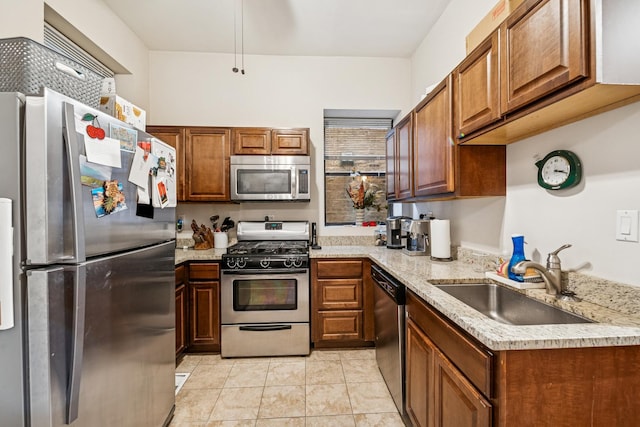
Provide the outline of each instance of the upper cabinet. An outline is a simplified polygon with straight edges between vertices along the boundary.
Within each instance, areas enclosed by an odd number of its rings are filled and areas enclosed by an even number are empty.
[[[530,6],[517,8],[505,21],[500,28],[501,37],[502,79],[501,103],[503,113],[511,112],[535,100],[553,92],[581,78],[588,77],[588,22],[587,5],[585,0],[544,0],[533,3],[529,2]]]
[[[499,41],[498,32],[496,31],[473,51],[453,72],[453,87],[455,111],[455,120],[458,130],[456,136],[461,137],[489,124],[496,122],[501,117],[500,102],[500,85],[498,64],[499,52]]]
[[[232,155],[309,155],[309,128],[280,129],[264,128],[232,128]]]
[[[386,194],[387,200],[395,200],[396,196],[395,187],[396,176],[395,153],[396,149],[395,128],[389,131],[386,137]]]
[[[186,131],[185,155],[186,163],[185,174],[186,186],[186,199],[190,201],[230,201],[229,181],[230,169],[229,160],[231,132],[229,128],[188,127]]]
[[[395,158],[396,164],[395,185],[396,199],[405,199],[413,196],[413,136],[413,113],[410,113],[397,124],[396,129],[396,145]]]
[[[640,63],[634,43],[629,41],[640,38],[640,27],[636,18],[640,15],[640,2],[633,0],[526,0],[503,22],[498,29],[466,58],[454,72],[455,90],[455,114],[454,133],[461,144],[508,144],[593,115],[640,100]]]
[[[480,146],[473,145],[465,146],[456,144],[452,136],[453,122],[453,109],[452,88],[454,77],[450,75],[432,90],[426,98],[417,105],[415,109],[397,124],[394,129],[394,144],[387,138],[388,155],[387,164],[393,167],[392,179],[394,183],[394,192],[396,200],[435,200],[506,195],[506,147],[498,145]],[[395,147],[391,158],[391,147]],[[392,189],[388,184],[388,192]]]
[[[419,197],[454,192],[454,147],[451,136],[452,127],[451,122],[451,79],[447,78],[435,88],[414,110],[413,125],[413,146],[414,196]]]

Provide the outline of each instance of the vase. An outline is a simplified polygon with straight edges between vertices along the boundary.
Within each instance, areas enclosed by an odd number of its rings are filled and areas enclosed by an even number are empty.
[[[508,278],[515,281],[522,282],[524,281],[524,276],[521,274],[517,274],[512,272],[512,267],[519,262],[525,260],[524,249],[524,236],[520,234],[512,234],[513,249],[513,253],[508,266]]]
[[[355,225],[358,226],[362,226],[364,221],[365,211],[365,209],[355,209]]]

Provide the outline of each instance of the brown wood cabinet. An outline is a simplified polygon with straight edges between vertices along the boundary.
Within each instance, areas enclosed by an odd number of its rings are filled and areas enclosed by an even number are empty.
[[[189,270],[189,352],[216,352],[220,351],[220,279],[218,263],[190,263]]]
[[[501,107],[503,112],[508,113],[524,106],[579,79],[588,76],[588,45],[589,41],[588,22],[588,2],[584,0],[543,0],[535,2],[529,2],[512,13],[500,27],[502,67]]]
[[[188,127],[186,131],[186,147],[185,151],[186,165],[185,177],[186,183],[186,199],[190,201],[230,201],[229,179],[230,169],[229,161],[230,151],[230,128],[198,128]]]
[[[175,282],[176,286],[175,291],[175,313],[176,317],[175,326],[175,341],[176,359],[187,349],[187,340],[188,334],[187,330],[188,316],[188,302],[187,291],[186,268],[183,264],[175,268]]]
[[[413,178],[414,188],[413,195],[417,197],[434,195],[453,192],[455,188],[454,177],[454,145],[451,138],[452,127],[451,123],[452,117],[451,80],[449,76],[435,88],[414,110],[413,127]]]
[[[396,154],[395,156],[396,148],[396,139],[395,128],[390,130],[386,136],[385,146],[386,152],[386,196],[388,201],[395,200],[396,198]]]
[[[226,202],[230,200],[229,178],[230,134],[230,128],[199,127],[149,126],[147,131],[164,142],[176,148],[177,158],[177,201],[202,202]]]
[[[491,351],[409,290],[407,294],[406,359],[406,380],[407,412],[414,426],[489,426],[509,427],[514,425],[531,426],[553,425],[572,426],[636,426],[640,410],[640,401],[628,398],[640,393],[640,346]]]
[[[470,55],[465,58],[453,72],[454,116],[454,122],[457,130],[456,135],[461,138],[465,135],[501,119],[500,101],[499,58],[499,39],[498,34],[496,30],[492,35],[477,47]]]
[[[638,37],[637,14],[617,2],[586,0],[526,0],[511,13],[490,38],[498,40],[499,62],[499,73],[487,74],[486,84],[480,81],[484,77],[478,69],[473,72],[476,77],[462,77],[456,87],[456,135],[460,143],[484,145],[495,144],[508,144],[590,116],[640,100],[640,71],[638,64],[624,59],[637,55],[629,39]],[[490,42],[492,51],[496,49],[494,41],[485,40],[482,46],[470,53],[458,69],[469,70],[468,65],[482,70],[489,61],[487,50]],[[496,96],[500,99],[500,116],[497,120],[489,111],[493,109]],[[496,74],[498,74],[499,87],[492,91]]]
[[[372,345],[374,338],[373,311],[373,285],[370,272],[370,261],[366,259],[313,259],[311,267],[312,293],[312,340],[315,347],[328,347],[361,346]]]
[[[406,334],[407,339],[406,370],[407,413],[415,426],[442,426],[446,425],[467,426],[490,426],[492,417],[491,403],[466,376],[473,378],[486,392],[490,393],[490,381],[492,354],[487,350],[478,346],[449,325],[412,293],[408,293],[407,302],[407,310],[408,316]]]
[[[181,127],[165,126],[147,126],[146,131],[162,141],[176,149],[176,178],[177,184],[176,195],[178,201],[186,201],[185,190],[185,166],[186,162],[185,157],[185,128]]]
[[[397,123],[395,134],[396,139],[395,156],[395,187],[396,199],[400,200],[409,198],[413,196],[413,180],[414,176],[413,167],[413,111]]]
[[[309,129],[305,128],[232,128],[232,154],[237,155],[309,155]]]

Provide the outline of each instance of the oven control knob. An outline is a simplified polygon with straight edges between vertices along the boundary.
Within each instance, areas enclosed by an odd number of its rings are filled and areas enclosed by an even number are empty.
[[[291,268],[292,266],[293,260],[289,258],[286,258],[284,261],[284,266],[287,268]]]
[[[293,261],[293,266],[297,268],[301,267],[303,263],[303,259],[301,258],[295,258]]]
[[[244,258],[238,258],[236,261],[236,266],[239,268],[244,268],[246,265],[246,259]]]
[[[266,268],[268,268],[270,264],[270,260],[266,258],[261,260],[260,259],[260,263],[261,267]]]
[[[237,261],[233,258],[227,258],[226,260],[226,264],[228,268],[235,268],[237,264]]]

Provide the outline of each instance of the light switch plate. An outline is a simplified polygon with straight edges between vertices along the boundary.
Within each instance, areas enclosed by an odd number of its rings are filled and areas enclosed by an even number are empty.
[[[616,240],[620,241],[639,242],[638,227],[638,210],[618,210],[616,214]]]

